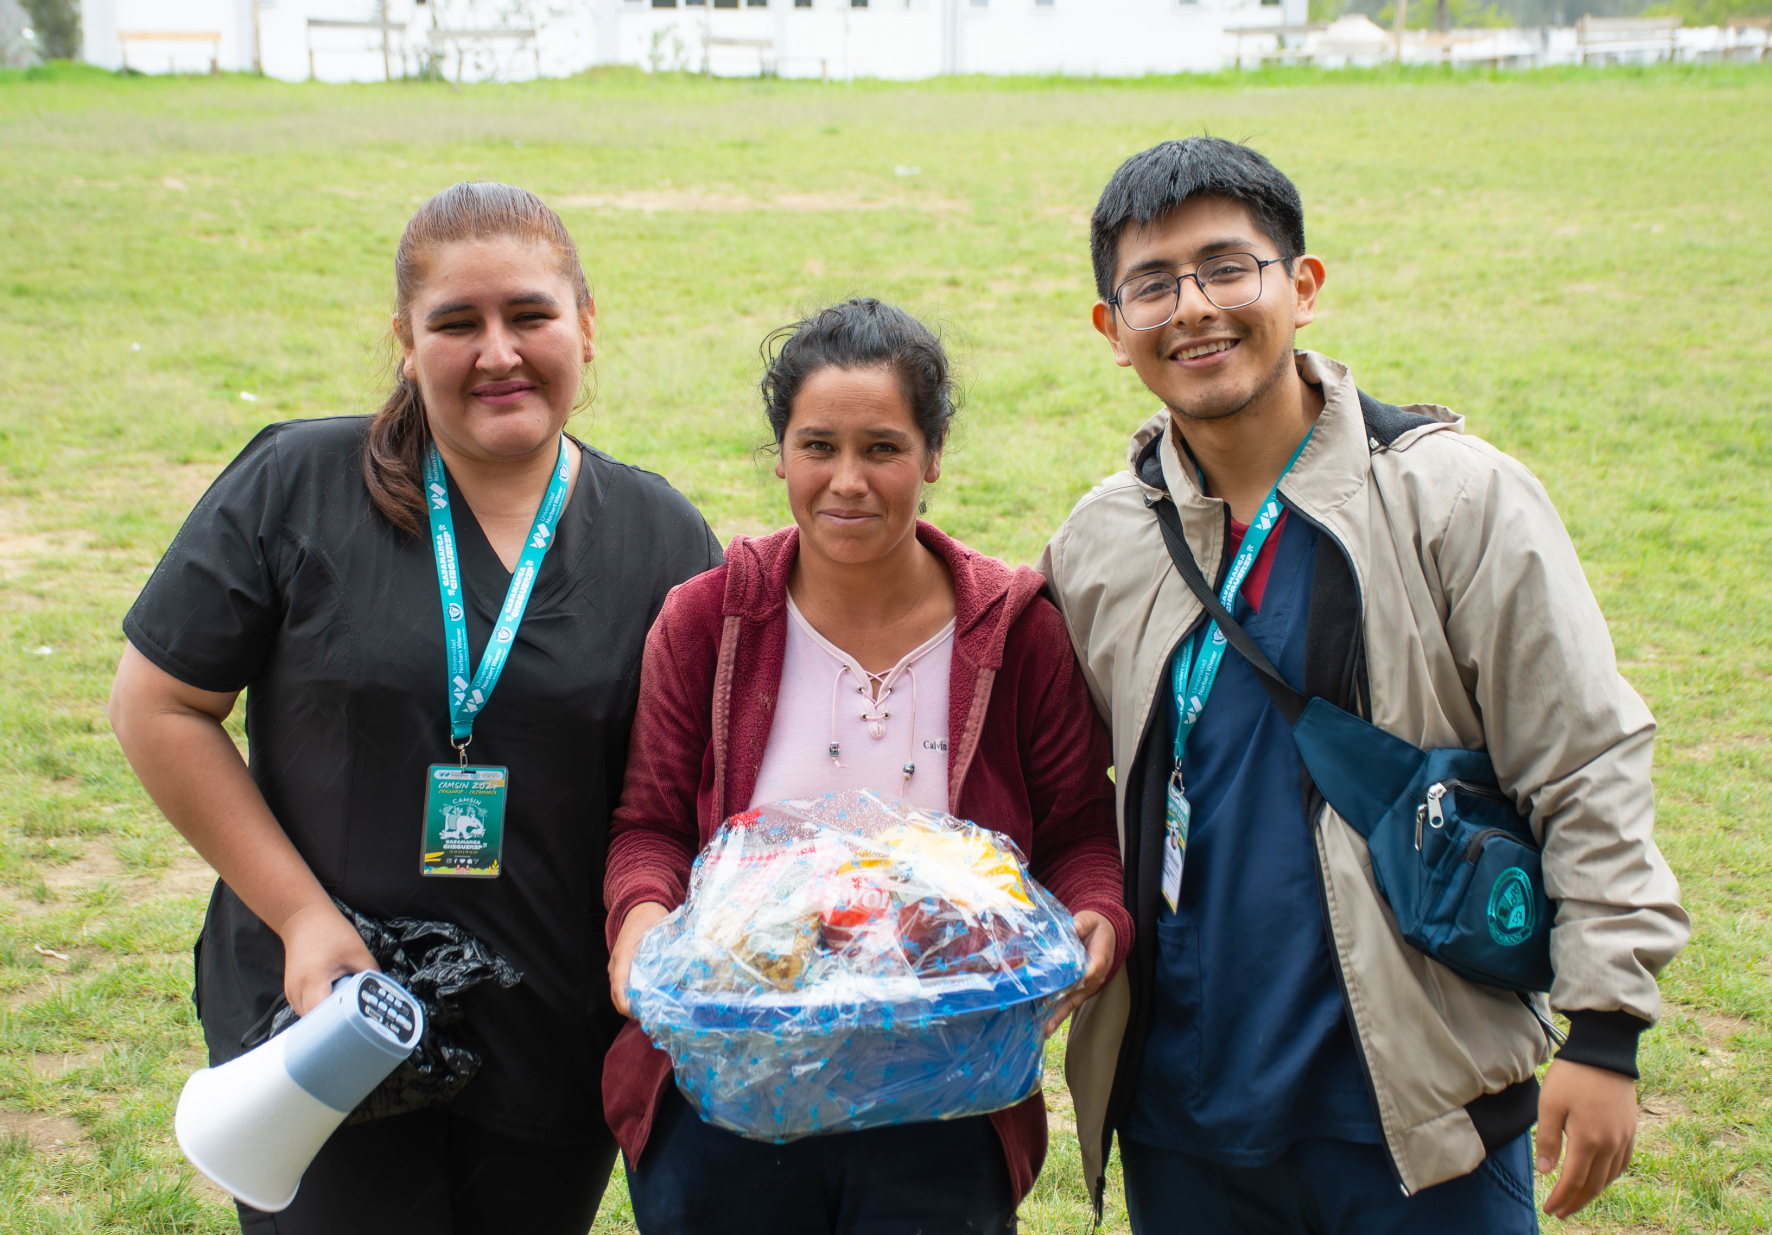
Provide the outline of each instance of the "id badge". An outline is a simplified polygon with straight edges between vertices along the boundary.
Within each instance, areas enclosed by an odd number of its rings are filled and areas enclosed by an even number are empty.
[[[507,769],[502,767],[442,764],[429,767],[423,830],[421,876],[496,878],[501,872],[503,826],[508,789]]]
[[[1162,894],[1172,913],[1177,913],[1181,886],[1191,807],[1177,779],[1172,776],[1166,787],[1166,824],[1162,856],[1161,883]]]

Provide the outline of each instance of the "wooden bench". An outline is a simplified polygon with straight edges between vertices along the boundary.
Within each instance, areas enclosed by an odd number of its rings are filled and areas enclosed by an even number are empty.
[[[1733,58],[1736,52],[1752,51],[1757,62],[1768,58],[1768,43],[1772,41],[1772,15],[1757,16],[1739,16],[1729,19],[1725,25],[1725,31],[1730,41],[1724,52],[1725,59]],[[1758,30],[1761,36],[1757,45],[1751,41],[1737,42],[1735,36]]]
[[[461,46],[466,43],[511,40],[530,42],[535,60],[536,77],[541,77],[541,67],[537,31],[533,29],[503,28],[471,28],[447,29],[434,27],[426,31],[433,55],[440,65],[447,44],[455,43],[458,57],[457,84],[461,82],[465,55]]]
[[[759,76],[772,76],[776,71],[773,39],[763,38],[715,36],[704,34],[702,41],[704,56],[703,74],[711,77],[711,50],[716,47],[743,48],[757,51],[759,60]]]
[[[1457,63],[1462,66],[1486,65],[1499,69],[1522,58],[1519,53],[1501,52],[1485,56],[1473,55],[1455,58],[1455,47],[1468,46],[1495,38],[1498,32],[1488,28],[1463,28],[1443,32],[1435,30],[1411,32],[1415,37],[1411,41],[1431,54],[1437,55],[1443,64]]]
[[[316,78],[315,65],[316,51],[313,40],[313,30],[320,29],[379,31],[381,35],[380,48],[384,64],[384,80],[391,80],[390,33],[404,34],[406,23],[333,19],[307,18],[307,47],[311,81]],[[402,44],[403,73],[404,69],[404,49]]]
[[[1304,38],[1311,34],[1326,30],[1329,24],[1324,21],[1293,25],[1258,25],[1225,27],[1223,33],[1235,36],[1234,66],[1241,70],[1243,58],[1242,46],[1244,37],[1275,36],[1277,43],[1276,47],[1259,51],[1254,54],[1258,64],[1264,61],[1306,61],[1310,55],[1302,43],[1291,47],[1285,45],[1286,37]]]
[[[130,42],[183,43],[189,44],[208,43],[211,47],[210,75],[219,75],[219,50],[223,35],[218,32],[170,31],[133,31],[118,33],[122,54],[122,67],[126,72],[129,68],[128,54]],[[169,72],[172,72],[172,62],[169,56]]]
[[[778,75],[783,64],[802,62],[809,64],[816,63],[819,67],[820,81],[829,81],[828,57],[810,54],[786,56],[776,56],[772,62],[772,68]]]
[[[1683,21],[1679,16],[1640,17],[1596,17],[1589,15],[1581,18],[1576,29],[1580,63],[1586,66],[1591,56],[1602,56],[1631,52],[1654,52],[1658,60],[1664,52],[1670,61],[1678,58],[1678,33]]]

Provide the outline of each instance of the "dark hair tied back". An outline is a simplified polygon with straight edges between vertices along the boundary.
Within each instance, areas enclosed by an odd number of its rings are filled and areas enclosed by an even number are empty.
[[[794,402],[808,378],[828,366],[849,370],[883,367],[893,372],[906,404],[930,451],[941,450],[958,403],[948,358],[937,335],[906,311],[873,298],[852,298],[771,333],[762,346],[767,369],[760,384],[767,415],[777,447],[784,441]]]

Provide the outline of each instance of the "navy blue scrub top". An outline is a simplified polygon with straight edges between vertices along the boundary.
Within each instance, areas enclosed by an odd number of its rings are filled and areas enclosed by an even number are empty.
[[[1244,658],[1230,651],[1184,753],[1183,777],[1192,812],[1178,911],[1159,902],[1154,1010],[1134,1100],[1120,1130],[1126,1138],[1232,1165],[1255,1166],[1271,1162],[1298,1140],[1326,1137],[1369,1143],[1382,1139],[1346,1017],[1326,927],[1313,840],[1304,810],[1302,763],[1287,726]],[[1292,685],[1303,683],[1310,591],[1320,533],[1301,519],[1289,516],[1274,532],[1238,598],[1234,615]],[[1176,717],[1172,695],[1169,712],[1171,741]]]

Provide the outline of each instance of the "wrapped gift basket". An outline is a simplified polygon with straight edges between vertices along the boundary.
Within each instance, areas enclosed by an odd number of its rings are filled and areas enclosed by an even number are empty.
[[[628,994],[641,1027],[672,1057],[678,1086],[704,1119],[746,1136],[780,1142],[808,1135],[978,1114],[1012,1106],[1036,1090],[1042,1071],[1045,1021],[1065,992],[1081,982],[1087,960],[1068,911],[1028,875],[1023,858],[1009,839],[968,822],[862,790],[760,807],[727,820],[695,863],[686,903],[646,934],[631,972]]]

